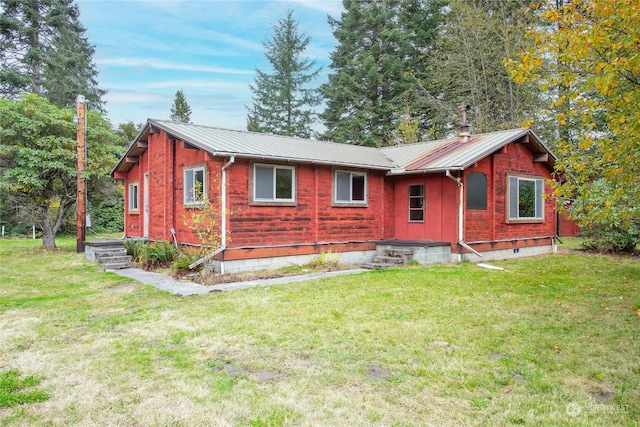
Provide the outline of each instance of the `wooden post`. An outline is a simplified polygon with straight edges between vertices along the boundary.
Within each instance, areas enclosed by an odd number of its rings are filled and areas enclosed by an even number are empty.
[[[85,251],[84,243],[86,228],[86,181],[84,177],[85,169],[85,97],[79,94],[76,99],[77,115],[76,113],[77,125],[77,161],[76,165],[77,175],[76,219],[76,223],[77,245],[76,244],[77,253],[81,253]]]

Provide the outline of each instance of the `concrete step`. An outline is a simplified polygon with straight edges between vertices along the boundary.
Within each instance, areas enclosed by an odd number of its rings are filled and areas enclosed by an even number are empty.
[[[384,263],[370,262],[372,263],[367,263],[361,264],[361,267],[366,269],[373,270],[382,270],[392,268],[396,268],[401,267],[405,264],[394,264]]]
[[[107,270],[114,270],[130,268],[136,268],[137,264],[131,261],[125,262],[127,261],[122,261],[124,262],[103,263],[102,264],[106,271]]]
[[[125,255],[127,254],[127,250],[125,248],[122,247],[118,248],[102,248],[94,250],[96,258],[99,258],[107,256],[118,256]]]
[[[404,257],[384,256],[375,256],[372,261],[374,263],[390,264],[401,265],[406,263],[406,259]]]
[[[414,251],[410,249],[385,249],[384,251],[384,255],[386,256],[390,256],[399,257],[404,256],[409,257],[414,255]]]
[[[132,262],[132,259],[130,255],[124,255],[108,256],[102,257],[98,257],[98,262],[102,263],[103,264],[109,263],[128,262]]]

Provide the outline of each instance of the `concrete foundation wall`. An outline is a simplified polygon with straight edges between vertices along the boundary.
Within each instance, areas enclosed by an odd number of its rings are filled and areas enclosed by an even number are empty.
[[[224,273],[235,273],[264,270],[274,270],[285,267],[305,265],[320,257],[327,257],[327,261],[333,260],[333,257],[337,258],[339,263],[344,264],[352,264],[356,265],[371,261],[376,252],[374,249],[367,251],[354,251],[338,253],[315,255],[316,254],[305,255],[287,256],[224,261]],[[215,268],[216,272],[221,272],[221,261],[214,261]]]
[[[409,249],[413,251],[412,260],[424,265],[428,264],[449,262],[452,260],[451,253],[451,245],[431,246],[420,246],[402,245],[401,249]],[[391,250],[399,248],[399,246],[383,244],[377,245],[378,253],[381,254],[385,252],[385,250]]]
[[[485,251],[481,252],[482,258],[478,257],[476,254],[470,253],[466,253],[462,254],[462,260],[468,260],[472,262],[480,262],[500,260],[519,258],[546,254],[555,250],[554,245],[543,245],[537,246],[523,247],[511,249],[503,249],[491,251]],[[451,261],[459,261],[459,254],[451,254]]]

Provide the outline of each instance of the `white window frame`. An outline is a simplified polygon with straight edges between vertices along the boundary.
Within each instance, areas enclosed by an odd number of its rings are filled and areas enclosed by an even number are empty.
[[[366,206],[368,202],[368,173],[366,172],[343,170],[334,170],[333,177],[333,201],[334,205],[343,206]],[[339,190],[338,187],[339,182],[338,178],[338,174],[349,174],[349,199],[338,199]],[[364,177],[363,200],[353,200],[353,183],[354,177]]]
[[[535,176],[518,175],[514,174],[507,174],[507,181],[506,204],[506,219],[508,223],[523,223],[544,222],[545,199],[544,195],[545,188],[544,178]],[[530,217],[526,217],[520,216],[519,205],[521,182],[534,182],[534,216]]]
[[[139,183],[135,182],[128,185],[128,212],[139,212]]]
[[[185,206],[203,206],[207,196],[207,183],[206,170],[205,166],[199,165],[201,166],[185,167],[183,171],[183,186],[184,188],[183,193],[184,197],[183,200]],[[197,200],[195,193],[195,176],[197,172],[202,172],[202,198]],[[190,188],[188,188],[188,183],[191,183]]]
[[[258,205],[295,205],[296,201],[297,190],[296,167],[294,166],[290,166],[271,164],[254,163],[251,169],[252,173],[251,184],[251,203]],[[277,197],[277,170],[286,170],[291,172],[291,197],[287,198]],[[258,177],[257,168],[266,169],[271,169],[271,190],[272,192],[270,197],[264,197],[264,194],[258,197],[258,183],[257,181]]]

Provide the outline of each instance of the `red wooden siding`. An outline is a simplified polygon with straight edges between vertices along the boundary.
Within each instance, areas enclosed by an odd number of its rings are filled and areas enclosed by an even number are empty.
[[[367,171],[367,204],[362,206],[336,206],[333,202],[333,177],[336,169],[326,165],[289,163],[279,164],[295,167],[296,199],[294,204],[262,205],[250,203],[252,160],[238,157],[227,169],[227,207],[228,259],[315,253],[333,247],[336,251],[373,249],[372,241],[387,239],[441,241],[454,243],[458,241],[458,216],[459,188],[454,181],[443,174],[388,176],[382,171]],[[219,206],[222,167],[229,159],[210,155],[199,149],[185,147],[182,142],[168,139],[164,131],[149,134],[147,149],[139,156],[139,160],[126,175],[118,176],[125,179],[125,234],[142,238],[144,226],[144,174],[149,173],[149,239],[172,240],[170,230],[174,227],[178,242],[193,244],[199,243],[189,224],[193,208],[184,207],[184,168],[204,166],[210,202]],[[508,173],[551,178],[547,163],[534,163],[532,154],[524,143],[511,143],[498,152],[487,157],[462,173],[463,184],[469,172],[483,173],[487,179],[487,210],[466,209],[466,190],[465,186],[464,238],[465,242],[493,242],[474,246],[480,250],[496,249],[495,241],[536,238],[556,235],[555,199],[550,196],[545,201],[543,222],[507,224],[505,216]],[[411,184],[424,184],[425,205],[424,222],[410,222],[408,189]],[[139,183],[139,210],[134,213],[128,211],[128,187],[129,183]],[[526,245],[549,244],[548,239],[536,239],[521,244]],[[551,187],[545,183],[545,194],[552,196]],[[262,159],[260,163],[279,165]]]
[[[250,168],[252,164],[248,159],[237,159],[227,170],[227,207],[230,213],[227,217],[228,248],[276,246],[377,240],[392,237],[393,223],[391,218],[393,185],[385,179],[383,172],[368,171],[367,184],[367,205],[360,207],[332,206],[332,183],[333,169],[328,166],[295,164],[296,182],[296,206],[264,206],[250,205]],[[128,212],[128,200],[125,200],[125,234],[142,238],[144,221],[144,200],[143,177],[145,172],[149,172],[149,239],[172,240],[170,229],[174,227],[179,243],[199,244],[196,234],[188,226],[193,208],[185,207],[183,202],[184,182],[183,168],[205,166],[209,198],[213,204],[220,204],[221,168],[228,159],[214,157],[201,150],[185,148],[181,141],[166,139],[165,132],[149,135],[148,148],[140,157],[138,165],[133,167],[125,179],[125,189],[132,182],[139,182],[139,211],[135,213]]]
[[[473,167],[465,170],[465,176],[471,172],[485,173],[487,180],[487,210],[466,209],[466,188],[465,192],[465,212],[464,235],[467,242],[526,238],[555,235],[555,200],[552,196],[552,188],[545,181],[545,193],[544,222],[508,224],[506,220],[507,180],[507,174],[521,174],[531,176],[538,176],[548,180],[551,176],[548,166],[544,163],[534,163],[532,153],[527,149],[525,144],[513,143],[508,145],[502,150],[480,161]]]
[[[367,205],[362,207],[344,207],[332,205],[332,179],[333,171],[330,167],[317,165],[297,164],[296,169],[297,194],[295,206],[261,206],[249,205],[249,185],[251,161],[244,159],[240,159],[228,169],[228,204],[233,213],[229,216],[229,226],[231,233],[230,247],[281,245],[290,245],[310,243],[362,241],[382,239],[391,235],[390,229],[385,234],[385,226],[389,228],[389,221],[385,221],[385,215],[390,215],[388,204],[383,201],[390,191],[390,184],[385,183],[383,174],[379,172],[368,172],[368,190]]]
[[[457,229],[458,219],[457,214],[458,188],[455,182],[441,174],[439,175],[421,175],[397,177],[395,181],[394,214],[394,220],[395,238],[401,240],[423,240],[453,242],[457,241]],[[425,194],[425,222],[409,222],[408,206],[409,202],[408,190],[410,184],[424,184]]]
[[[512,173],[550,178],[549,168],[543,163],[534,163],[532,154],[524,144],[509,144],[503,150],[480,161],[473,167],[466,170],[462,181],[469,172],[477,172],[485,174],[487,181],[487,210],[466,209],[466,186],[464,197],[465,208],[464,217],[464,241],[471,242],[526,238],[555,235],[555,199],[549,196],[545,201],[545,219],[543,223],[507,224],[505,218],[507,174]],[[442,174],[397,177],[395,181],[394,215],[395,239],[446,241],[454,243],[458,241],[458,215],[459,191],[455,182]],[[425,223],[408,222],[408,188],[410,184],[425,184]],[[545,183],[545,194],[552,196],[552,188]],[[455,177],[457,172],[451,172]]]

